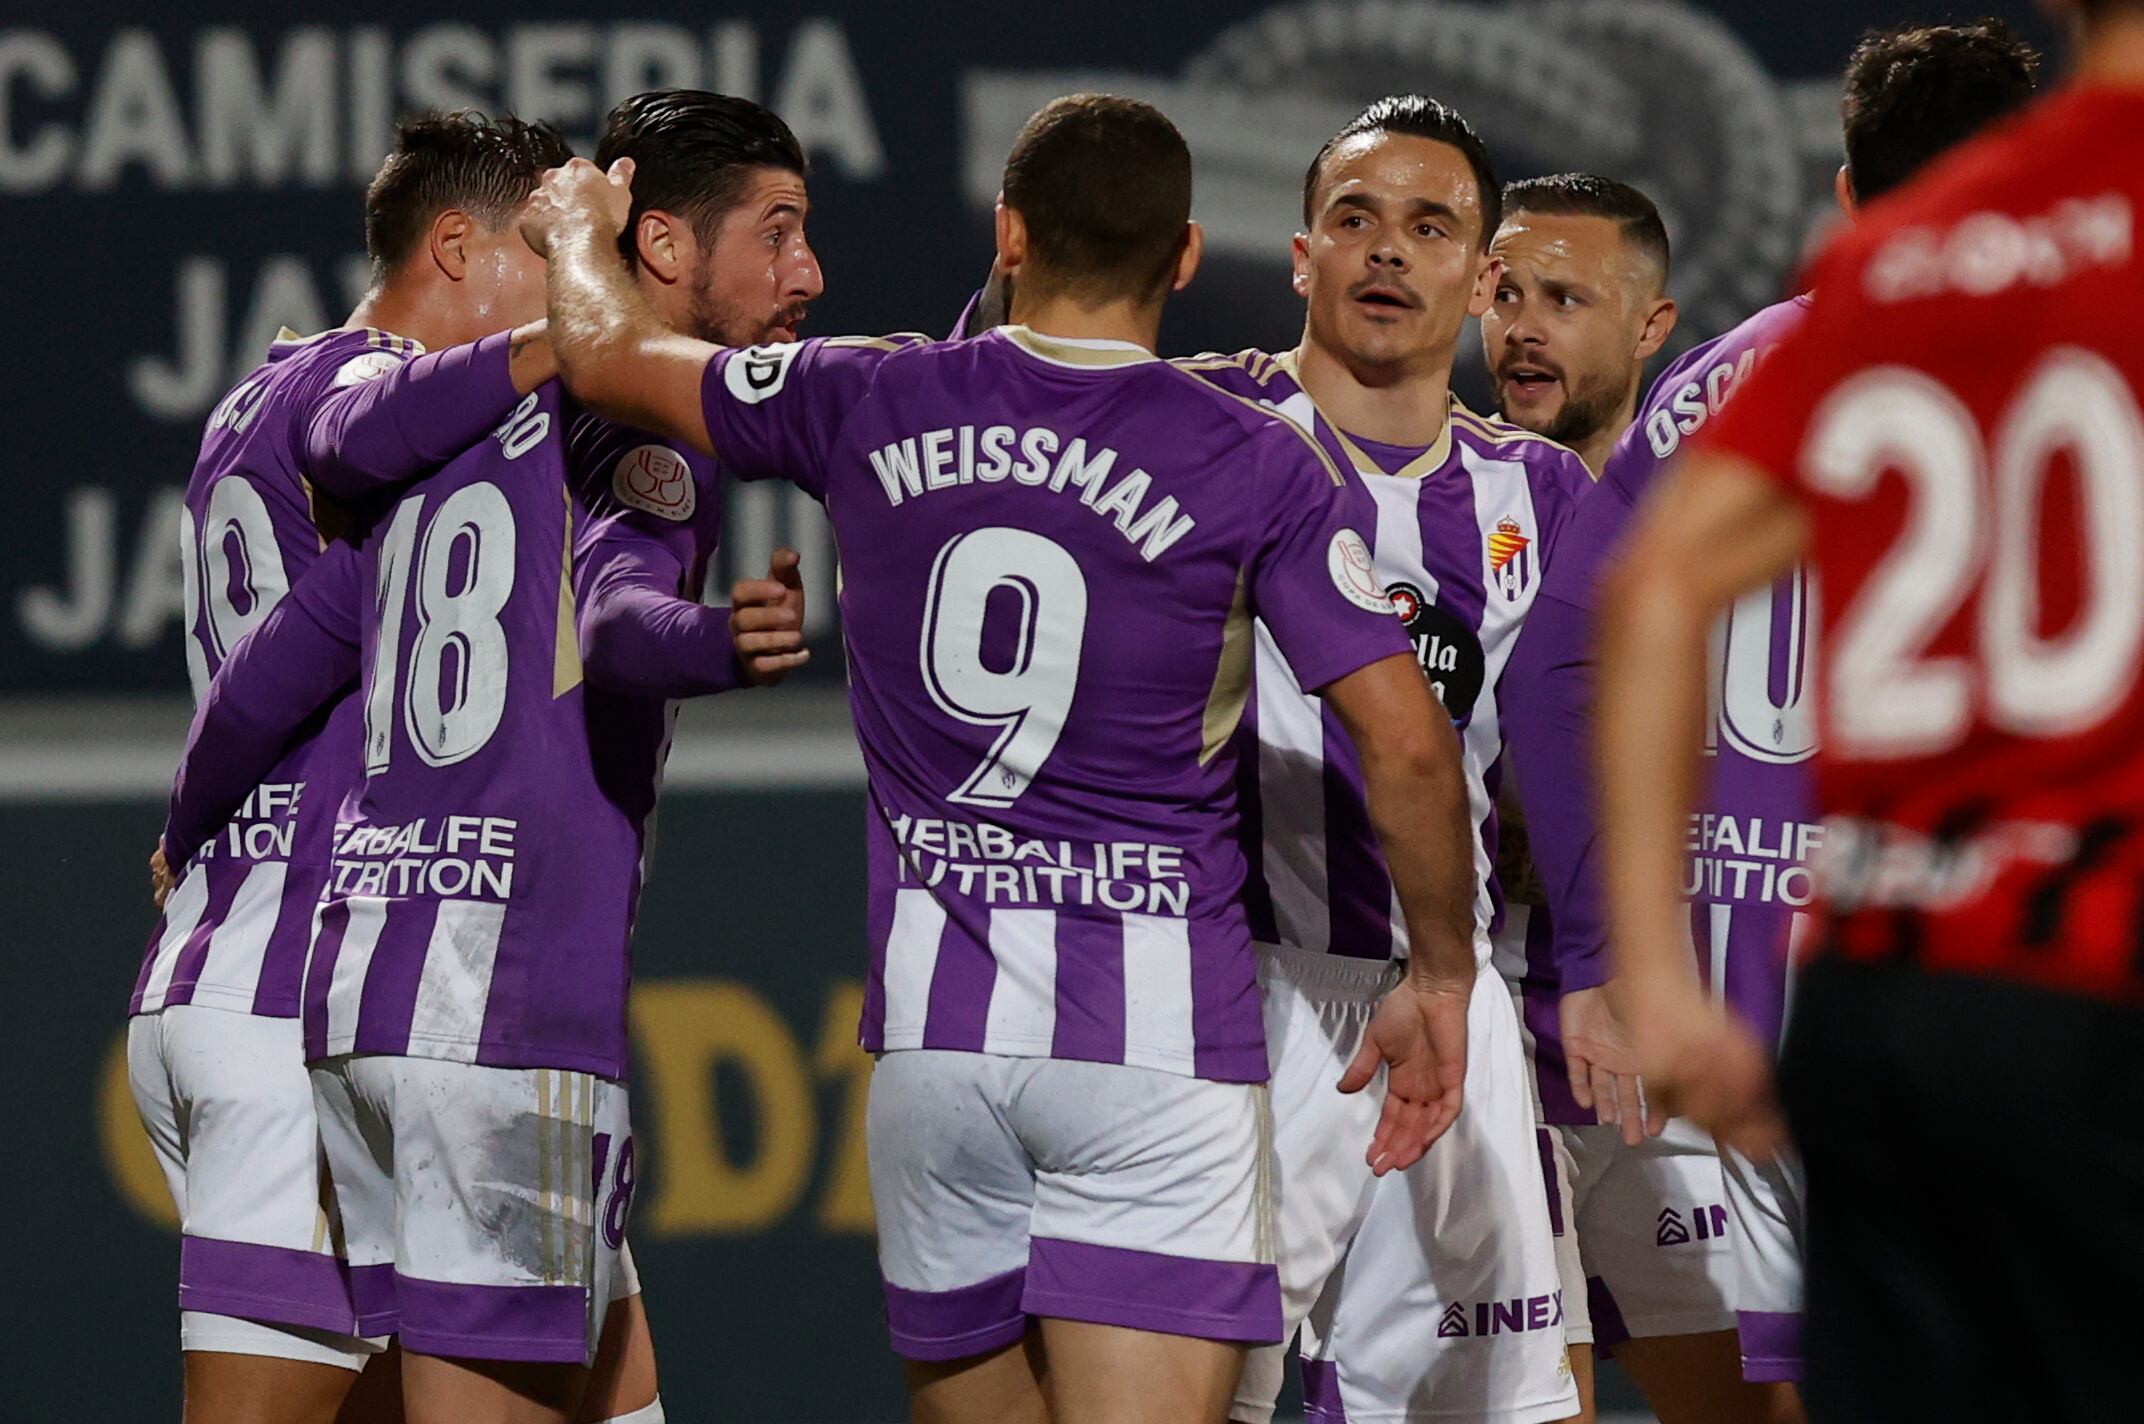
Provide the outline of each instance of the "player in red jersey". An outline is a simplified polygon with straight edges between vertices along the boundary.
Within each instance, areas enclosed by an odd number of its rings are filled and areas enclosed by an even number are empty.
[[[2103,1419],[2133,1415],[2132,1306],[2144,1278],[2144,834],[2144,328],[2144,259],[2136,242],[2144,173],[2144,2],[2068,0],[2082,39],[2074,83],[1876,205],[1815,266],[1815,310],[1660,490],[1614,574],[1598,681],[1612,917],[1617,944],[1657,946],[1675,935],[1687,812],[1696,788],[1706,631],[1727,603],[1807,558],[1821,577],[1819,803],[1828,819],[1822,945],[1792,1007],[1781,1081],[1811,1187],[1807,1403],[1814,1419]],[[1639,952],[1627,987],[1650,1088],[1736,1145],[1762,1150],[1781,1132],[1760,1049],[1660,955]]]

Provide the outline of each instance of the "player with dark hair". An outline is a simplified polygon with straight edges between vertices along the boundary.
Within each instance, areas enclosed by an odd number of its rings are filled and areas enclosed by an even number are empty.
[[[670,333],[638,296],[614,244],[631,210],[630,168],[574,164],[550,176],[526,229],[551,258],[551,306],[568,385],[594,409],[687,439],[741,478],[788,478],[826,502],[843,554],[843,623],[855,720],[869,778],[870,966],[861,1038],[874,1054],[869,1150],[888,1314],[916,1420],[1003,1424],[1222,1420],[1247,1344],[1280,1337],[1265,1145],[1267,1062],[1236,840],[1232,734],[1244,712],[1254,617],[1352,730],[1416,943],[1416,973],[1385,998],[1356,1067],[1360,1084],[1388,1065],[1383,1117],[1363,1135],[1378,1171],[1411,1164],[1459,1114],[1465,1027],[1440,1010],[1445,978],[1466,967],[1467,841],[1456,748],[1368,566],[1347,485],[1300,429],[1153,357],[1164,299],[1194,274],[1202,242],[1190,215],[1190,159],[1176,128],[1147,104],[1085,94],[1052,102],[1027,123],[1008,158],[995,227],[999,266],[1013,278],[1011,324],[967,342],[832,339],[732,350]]]
[[[2144,188],[2136,149],[2105,142],[2144,129],[2144,5],[2088,5],[2074,85],[1974,137],[1868,208],[1812,267],[1813,305],[1648,501],[1607,581],[1599,678],[1602,806],[1613,939],[1648,1087],[1760,1161],[1781,1137],[1770,1094],[1765,1022],[1753,1026],[1706,1001],[1678,946],[1688,813],[1697,802],[1709,631],[1723,614],[1806,563],[1823,588],[1810,719],[1820,729],[1808,815],[1825,817],[1822,892],[1804,932],[1814,958],[1797,985],[1779,1073],[1809,1185],[1807,1383],[1817,1419],[2098,1420],[2134,1412],[2133,1317],[2079,1302],[2131,1300],[2144,1280],[2136,1119],[2128,1107],[2139,1029],[2136,820],[2144,447],[2144,348],[2124,314],[2144,304],[2133,226]],[[1968,65],[1974,92],[2004,101],[2030,69],[2015,54]],[[1858,198],[1904,170],[1862,152],[1848,179]],[[1964,1141],[1989,1143],[1967,1172],[1929,1171]],[[1908,56],[1958,52],[1923,31]],[[2042,1227],[2048,1221],[2087,1223],[2077,1239]]]
[[[695,599],[718,530],[719,482],[708,461],[574,410],[555,382],[544,382],[410,494],[380,509],[358,548],[336,544],[218,672],[188,742],[165,839],[177,859],[224,822],[262,750],[357,678],[363,772],[335,828],[302,1007],[320,1124],[359,1289],[404,1347],[404,1403],[418,1424],[480,1416],[660,1424],[653,1360],[623,1238],[636,1170],[623,1081],[626,941],[669,723],[666,699],[774,680],[801,660],[801,594],[786,550],[769,579],[738,586],[758,607],[704,608]],[[704,184],[754,208],[746,252],[796,321],[820,283],[803,231],[802,173],[781,162],[787,129],[765,109],[709,96],[668,95],[771,142],[693,154]],[[735,244],[694,239],[678,215],[650,209],[639,224],[635,281],[652,307],[679,323],[704,319],[708,271]],[[617,146],[665,162],[669,142],[613,128]],[[733,215],[699,206],[706,225],[727,234]],[[771,303],[745,321],[750,334],[768,331]]]
[[[1790,1418],[1799,1374],[1804,1191],[1794,1159],[1723,1152],[1714,1165],[1695,1124],[1643,1122],[1627,1037],[1611,1008],[1609,960],[1600,909],[1596,786],[1584,750],[1590,739],[1593,624],[1601,566],[1663,464],[1719,414],[1767,354],[1809,317],[1811,297],[1776,304],[1677,360],[1656,382],[1574,527],[1566,560],[1554,571],[1511,667],[1521,791],[1554,918],[1553,944],[1536,944],[1537,977],[1561,995],[1532,999],[1528,1019],[1561,1039],[1569,1079],[1541,1085],[1552,1118],[1581,1108],[1608,1126],[1568,1130],[1579,1243],[1597,1288],[1596,1334],[1637,1379],[1664,1421]],[[1707,816],[1692,824],[1689,933],[1698,971],[1737,1014],[1774,1042],[1785,1014],[1789,942],[1806,938],[1810,887],[1804,858],[1822,837],[1808,806],[1807,762],[1815,747],[1810,659],[1811,588],[1798,573],[1747,597],[1719,621],[1715,634]],[[1907,30],[1865,40],[1848,70],[1848,111],[1861,161],[1892,175],[1910,172],[1926,136],[1899,115],[1945,111],[1961,125],[1974,103],[1982,126],[2029,101],[2036,55],[1997,25]],[[1847,202],[1871,183],[1850,166],[1838,187]],[[1660,1249],[1661,1211],[1677,1212],[1674,1247]],[[1694,1206],[1725,1230],[1702,1232],[1683,1216]],[[1986,88],[1979,75],[2011,74],[2008,87]]]
[[[1846,161],[1837,175],[1837,197],[1847,213],[1900,187],[1928,163],[1981,130],[1990,116],[2014,109],[2033,91],[2040,56],[2001,20],[1990,18],[1971,23],[1868,31],[1850,56],[1845,73],[1842,115]]]
[[[1481,320],[1484,351],[1503,419],[1571,447],[1596,476],[1636,410],[1646,362],[1663,348],[1676,326],[1677,306],[1667,294],[1670,257],[1668,233],[1652,201],[1632,186],[1596,175],[1569,173],[1509,183],[1503,191],[1503,221],[1489,249],[1503,261],[1494,303]]]
[[[1404,1420],[1492,1419],[1514,1424],[1565,1418],[1576,1402],[1565,1360],[1565,1314],[1533,1100],[1513,999],[1492,961],[1491,935],[1503,916],[1494,803],[1502,766],[1502,667],[1590,476],[1571,451],[1514,426],[1473,415],[1452,397],[1449,378],[1467,317],[1487,309],[1501,269],[1491,249],[1501,194],[1478,137],[1455,110],[1423,95],[1400,95],[1376,101],[1322,148],[1309,173],[1306,227],[1293,241],[1294,288],[1307,301],[1303,340],[1290,352],[1253,351],[1180,363],[1238,395],[1273,405],[1311,431],[1363,489],[1372,508],[1371,578],[1396,601],[1417,655],[1461,741],[1473,846],[1467,968],[1446,990],[1470,1026],[1466,1116],[1435,1152],[1407,1172],[1375,1180],[1345,1148],[1377,1102],[1337,1095],[1378,993],[1424,951],[1398,918],[1352,756],[1336,725],[1261,642],[1244,742],[1249,921],[1258,947],[1273,1076],[1281,1283],[1288,1330],[1301,1326],[1304,1392],[1315,1416]],[[1278,1346],[1254,1354],[1231,1416],[1244,1424],[1269,1420],[1283,1379]]]
[[[189,1417],[319,1422],[332,1418],[383,1330],[353,1295],[330,1205],[323,1217],[315,1109],[296,1020],[312,909],[321,889],[336,805],[356,774],[355,703],[345,698],[321,710],[294,741],[262,741],[262,773],[244,786],[245,810],[194,862],[156,868],[167,898],[134,990],[127,1054],[135,1100],[181,1216],[180,1302]],[[343,328],[301,340],[288,332],[212,412],[181,515],[187,658],[196,696],[205,695],[211,675],[319,556],[344,500],[361,500],[417,476],[482,434],[555,369],[541,335],[542,265],[517,232],[517,216],[542,171],[569,153],[549,128],[461,112],[407,120],[365,198],[373,285]]]

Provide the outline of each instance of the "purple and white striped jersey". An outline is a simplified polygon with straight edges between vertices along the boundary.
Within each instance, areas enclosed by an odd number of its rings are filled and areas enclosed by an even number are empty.
[[[259,625],[326,547],[325,529],[347,521],[333,501],[356,500],[412,477],[489,426],[514,398],[504,336],[427,357],[414,341],[377,330],[353,327],[302,340],[289,333],[213,410],[185,495],[181,524],[186,656],[196,698],[244,636]],[[135,1014],[190,1002],[282,1018],[296,1015],[312,912],[322,882],[333,815],[357,773],[356,707],[342,698],[321,710],[277,756],[236,817],[205,845],[175,890],[151,938],[129,1010]],[[408,419],[413,401],[427,409]]]
[[[1232,740],[1249,684],[1253,616],[1310,689],[1408,648],[1382,590],[1372,584],[1344,478],[1296,426],[1125,343],[1060,340],[1010,325],[965,342],[827,340],[719,353],[704,378],[705,423],[726,471],[740,478],[786,477],[826,503],[842,558],[841,603],[855,722],[869,778],[870,967],[861,1040],[870,1051],[929,1048],[1132,1064],[1210,1079],[1261,1082],[1268,1071],[1242,883]]]
[[[342,681],[359,676],[361,777],[337,819],[305,984],[307,1054],[376,1053],[512,1066],[565,1067],[623,1076],[629,929],[670,722],[668,699],[738,685],[726,613],[679,597],[703,572],[719,524],[713,463],[576,412],[554,382],[523,398],[499,428],[381,513],[360,547],[334,544],[213,682],[183,761],[166,844],[192,845],[235,803],[231,766],[245,760],[248,729],[289,726]],[[584,681],[583,645],[603,677]]]
[[[1554,1001],[1563,992],[1596,986],[1608,978],[1591,745],[1592,622],[1603,568],[1652,478],[1727,402],[1755,367],[1807,315],[1808,297],[1776,304],[1678,359],[1658,379],[1604,468],[1599,489],[1573,524],[1513,662],[1510,677],[1519,788],[1554,927],[1536,923],[1526,945],[1526,1022],[1536,1039],[1545,1106],[1553,1120],[1593,1120],[1566,1099]],[[1693,817],[1688,845],[1692,936],[1701,974],[1762,1032],[1776,1037],[1784,1019],[1790,939],[1802,934],[1812,887],[1806,860],[1818,843],[1807,763],[1815,748],[1815,710],[1809,680],[1813,614],[1806,575],[1799,571],[1742,599],[1713,630],[1709,783],[1703,810]]]
[[[1476,840],[1476,964],[1486,967],[1503,903],[1494,870],[1497,836],[1496,804],[1505,730],[1499,695],[1505,664],[1561,537],[1591,480],[1577,456],[1554,442],[1469,411],[1454,398],[1443,435],[1429,448],[1391,448],[1341,432],[1318,411],[1296,377],[1293,355],[1251,351],[1177,363],[1238,395],[1265,403],[1313,433],[1335,460],[1358,476],[1357,502],[1370,510],[1374,577],[1396,604],[1419,660],[1460,733]],[[1253,705],[1243,732],[1246,847],[1253,866],[1246,898],[1254,934],[1263,943],[1365,958],[1405,957],[1407,932],[1368,813],[1359,763],[1338,718],[1298,686],[1261,623]]]

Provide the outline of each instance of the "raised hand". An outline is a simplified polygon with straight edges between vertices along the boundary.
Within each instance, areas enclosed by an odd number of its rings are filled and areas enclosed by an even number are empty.
[[[738,580],[731,590],[730,626],[736,657],[748,680],[763,687],[778,684],[793,670],[809,662],[810,654],[804,643],[805,596],[800,573],[800,558],[796,550],[781,548],[774,551],[766,578]]]
[[[630,215],[633,160],[620,157],[606,172],[587,159],[575,158],[562,167],[548,170],[523,210],[520,226],[523,238],[538,255],[548,255],[554,238],[571,227],[588,226],[600,237],[615,238],[624,228]]]

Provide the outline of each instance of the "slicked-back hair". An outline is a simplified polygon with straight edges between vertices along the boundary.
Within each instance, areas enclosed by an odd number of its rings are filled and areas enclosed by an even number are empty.
[[[804,177],[809,169],[801,146],[785,122],[770,110],[747,99],[702,90],[672,89],[644,92],[624,100],[610,111],[594,162],[607,169],[617,158],[630,157],[635,165],[631,213],[619,244],[629,262],[637,260],[635,233],[640,216],[649,211],[667,212],[685,219],[698,239],[710,240],[725,215],[739,202],[754,172],[772,168]]]
[[[1053,290],[1096,304],[1127,297],[1143,303],[1164,296],[1186,242],[1192,195],[1192,163],[1188,146],[1172,122],[1152,105],[1118,96],[1088,93],[1061,97],[1044,106],[1024,125],[1006,160],[1001,189],[1005,205],[1023,217],[1033,257],[1018,279],[1026,290]]]
[[[1852,54],[1846,68],[1842,112],[1847,164],[1856,200],[1869,201],[1898,188],[1935,157],[2032,99],[2040,54],[2000,19],[1988,18],[1971,23],[1868,31]]]
[[[1525,212],[1548,215],[1596,217],[1617,223],[1624,239],[1657,266],[1663,285],[1671,269],[1669,235],[1654,202],[1638,188],[1598,174],[1568,173],[1514,181],[1502,189],[1502,211],[1505,216]]]
[[[1483,223],[1477,246],[1485,248],[1501,222],[1501,192],[1485,144],[1459,112],[1437,100],[1418,94],[1386,96],[1372,103],[1322,145],[1306,170],[1303,186],[1303,219],[1306,230],[1314,223],[1313,206],[1324,163],[1335,147],[1360,135],[1376,133],[1400,134],[1440,142],[1456,148],[1467,160],[1477,183]]]
[[[376,278],[401,264],[418,250],[437,216],[452,209],[465,212],[496,231],[535,190],[545,170],[562,165],[573,156],[570,147],[553,127],[505,116],[494,118],[467,109],[424,113],[400,122],[395,146],[368,187],[365,202],[365,235]]]

